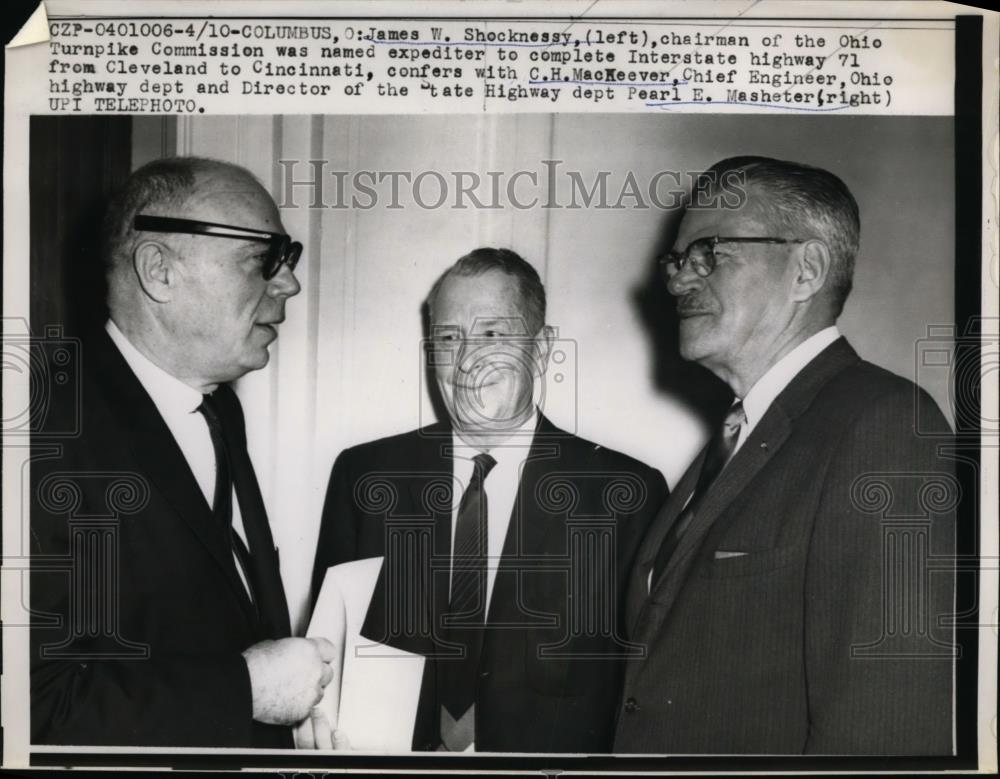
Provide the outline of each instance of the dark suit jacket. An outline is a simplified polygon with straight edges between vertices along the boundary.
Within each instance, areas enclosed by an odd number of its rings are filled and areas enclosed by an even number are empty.
[[[623,656],[632,649],[621,638],[621,602],[629,566],[643,532],[667,492],[662,474],[638,461],[566,433],[542,418],[523,470],[488,611],[476,698],[477,751],[607,752],[610,748]],[[446,425],[439,425],[346,449],[334,465],[325,505],[314,574],[314,597],[327,567],[341,562],[386,555],[364,626],[363,636],[428,656],[414,738],[414,749],[434,749],[439,742],[436,701],[433,696],[436,670],[449,650],[436,640],[433,625],[446,606],[450,552],[452,488],[451,432]]]
[[[253,747],[292,746],[290,730],[253,722],[249,674],[240,652],[262,639],[289,636],[287,609],[277,570],[277,556],[268,532],[266,550],[255,550],[278,584],[264,596],[285,610],[273,625],[258,617],[236,572],[228,537],[214,518],[184,458],[156,407],[108,336],[103,331],[83,344],[79,403],[49,411],[64,417],[55,428],[69,429],[78,422],[80,435],[49,447],[44,429],[34,428],[32,469],[31,678],[31,730],[33,743]],[[233,391],[224,385],[215,394],[235,436],[245,437],[241,407]],[[255,478],[249,488],[260,498]]]
[[[937,446],[948,439],[948,426],[931,399],[910,382],[861,360],[842,338],[823,351],[783,391],[713,485],[649,597],[645,583],[658,548],[693,487],[703,455],[693,463],[643,540],[630,582],[627,606],[628,637],[647,646],[647,657],[628,661],[615,741],[615,752],[710,753],[946,754],[952,751],[952,639],[938,621],[954,613],[952,551],[958,487],[949,465],[938,457]]]

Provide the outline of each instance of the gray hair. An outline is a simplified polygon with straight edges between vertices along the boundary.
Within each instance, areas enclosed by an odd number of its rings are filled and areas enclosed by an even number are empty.
[[[497,270],[514,278],[517,283],[522,302],[521,308],[528,328],[528,335],[535,335],[545,325],[546,305],[546,293],[538,273],[533,266],[512,250],[500,248],[480,247],[460,258],[436,280],[425,301],[432,316],[436,298],[444,281],[450,276],[477,276],[493,270]]]
[[[747,189],[756,187],[765,194],[752,202],[780,237],[821,239],[830,250],[831,258],[828,280],[828,293],[835,317],[839,315],[852,288],[855,259],[858,252],[860,239],[860,221],[858,203],[842,180],[826,170],[798,163],[754,156],[738,156],[717,162],[703,174],[698,186],[704,188],[731,186],[736,182]]]

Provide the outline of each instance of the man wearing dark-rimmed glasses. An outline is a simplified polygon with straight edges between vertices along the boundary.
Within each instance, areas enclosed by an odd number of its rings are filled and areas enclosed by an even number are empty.
[[[957,487],[950,463],[938,454],[951,435],[947,423],[930,397],[911,382],[860,359],[835,326],[851,288],[861,226],[857,202],[841,179],[823,169],[767,158],[742,156],[717,163],[698,181],[701,195],[684,216],[671,251],[660,260],[665,283],[677,302],[680,355],[711,370],[735,395],[723,421],[679,483],[645,536],[629,581],[626,636],[647,648],[645,657],[629,661],[617,717],[616,753],[952,754],[953,570],[935,564],[952,555]],[[739,203],[731,199],[733,181],[740,182]]]
[[[243,410],[229,383],[266,364],[289,298],[301,290],[293,272],[303,248],[286,234],[275,202],[253,175],[240,167],[212,160],[180,157],[155,161],[135,171],[109,205],[104,229],[109,318],[103,331],[83,342],[79,414],[81,433],[33,470],[31,606],[36,613],[54,616],[32,628],[31,716],[33,744],[291,747],[291,726],[306,718],[332,676],[333,647],[323,639],[291,638],[288,611],[269,522],[247,449]],[[74,519],[81,516],[106,518],[99,544]],[[72,576],[43,563],[71,558]],[[72,507],[53,498],[59,494],[75,495]]]

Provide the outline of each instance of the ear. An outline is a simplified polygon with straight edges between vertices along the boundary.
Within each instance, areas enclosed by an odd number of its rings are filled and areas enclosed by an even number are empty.
[[[168,256],[171,250],[162,243],[150,240],[142,242],[136,246],[133,252],[133,266],[139,282],[146,295],[155,301],[161,303],[168,302],[172,297],[176,275]]]
[[[831,254],[827,245],[821,240],[812,239],[804,243],[802,247],[801,256],[796,265],[796,275],[794,281],[793,300],[803,302],[811,299],[819,294],[826,282],[831,264]]]
[[[548,325],[543,325],[534,339],[535,347],[535,377],[542,376],[547,371],[548,363],[555,337],[554,329]]]

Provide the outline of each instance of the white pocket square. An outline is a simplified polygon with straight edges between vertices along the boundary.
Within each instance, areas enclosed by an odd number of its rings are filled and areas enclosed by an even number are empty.
[[[750,553],[743,551],[738,551],[716,550],[714,553],[714,559],[718,560],[723,559],[727,559],[745,556]]]

